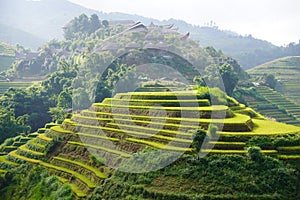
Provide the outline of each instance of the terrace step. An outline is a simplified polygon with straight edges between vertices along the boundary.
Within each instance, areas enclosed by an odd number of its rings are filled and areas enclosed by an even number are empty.
[[[68,179],[58,176],[57,176],[59,180],[61,183],[70,185],[72,191],[74,195],[78,198],[84,198],[88,195],[82,191],[76,184],[70,183],[69,184]]]
[[[283,160],[300,160],[300,155],[290,155],[280,154],[276,156],[278,157],[276,158]]]
[[[9,169],[19,166],[19,164],[11,161],[7,159],[7,156],[0,156],[0,170],[1,168],[5,169]]]
[[[26,143],[27,142],[20,142],[16,141],[11,145],[17,147],[18,147]]]
[[[9,153],[17,149],[19,147],[13,146],[5,146],[4,150],[3,151],[7,153]]]
[[[115,149],[111,149],[104,147],[94,145],[86,144],[78,142],[68,141],[68,144],[82,146],[88,148],[90,148],[103,151],[114,154],[124,157],[129,158],[131,157],[131,155],[122,151],[117,150]]]
[[[159,113],[160,112],[168,112],[165,114],[172,115],[185,115],[190,116],[190,118],[198,116],[202,118],[211,118],[213,114],[213,118],[221,118],[230,117],[233,115],[231,110],[227,106],[221,105],[206,106],[198,107],[171,107],[149,106],[134,106],[118,105],[114,104],[94,103],[90,109],[93,111],[100,112],[116,112],[121,114],[134,113],[138,113],[142,115],[149,112],[150,111]]]
[[[87,110],[85,110],[80,113],[84,116],[96,118],[99,117],[104,117],[104,116],[118,120],[122,119],[133,120],[151,121],[149,120],[156,121],[156,122],[161,120],[165,123],[169,123],[176,124],[180,123],[184,125],[192,125],[194,126],[200,124],[201,128],[206,129],[208,128],[209,124],[213,123],[214,124],[225,131],[231,131],[233,130],[238,132],[241,131],[251,131],[253,127],[253,125],[251,122],[251,118],[248,116],[240,114],[235,113],[235,116],[231,117],[232,118],[218,119],[210,119],[202,118],[198,119],[192,118],[183,117],[185,118],[177,117],[163,117],[151,116],[128,114],[112,113],[114,114],[107,112],[95,112]]]
[[[187,107],[210,106],[210,101],[207,99],[190,99],[186,100],[186,99],[181,100],[181,99],[172,100],[160,99],[162,100],[154,99],[125,99],[109,98],[105,98],[102,103],[106,104],[117,105],[136,106],[151,106],[159,104],[159,105],[169,107]]]
[[[35,142],[37,141],[35,137],[34,139],[31,140],[26,143],[26,147],[31,150],[39,152],[44,153],[46,149],[46,143],[45,145]]]
[[[38,136],[40,134],[36,132],[35,133],[31,133],[27,136],[30,138],[34,138]]]
[[[73,160],[68,159],[63,157],[59,157],[57,156],[52,158],[51,163],[57,166],[69,169],[71,169],[76,172],[82,175],[87,177],[90,180],[96,184],[101,184],[102,181],[108,177],[108,176],[99,170],[84,163]]]
[[[218,154],[246,154],[247,152],[247,150],[226,150],[210,149],[201,149],[201,153]],[[261,150],[261,153],[270,155],[279,153],[275,150]]]
[[[47,142],[51,142],[53,139],[48,137],[44,134],[39,134],[37,138],[43,140]]]
[[[277,148],[280,154],[286,154],[290,155],[293,154],[300,155],[300,146],[286,146],[284,147],[279,147]]]
[[[96,184],[87,178],[83,175],[76,172],[67,168],[61,167],[48,163],[44,162],[40,162],[39,164],[47,168],[52,169],[56,171],[60,171],[69,174],[79,180],[84,184],[90,189],[94,189],[96,186]]]
[[[41,159],[46,156],[45,155],[44,153],[29,149],[26,145],[24,145],[20,146],[17,150],[18,154],[25,156],[25,154],[27,158],[27,155],[31,155],[34,156],[32,157],[36,159],[36,158]]]
[[[127,138],[124,140],[131,142],[141,144],[143,144],[148,146],[153,147],[157,149],[161,149],[171,151],[185,152],[190,153],[192,152],[192,150],[191,148],[187,148],[191,145],[187,145],[186,147],[179,147],[170,145],[157,142],[150,141],[142,139],[128,138]]]
[[[96,126],[80,124],[77,124],[75,125],[77,128],[80,127],[82,131],[83,128],[87,128],[88,129],[83,132],[93,132],[89,130],[91,129],[104,131],[106,133],[112,133],[114,136],[116,133],[121,136],[124,134],[130,134],[131,136],[133,135],[139,138],[140,137],[154,138],[158,140],[173,141],[175,141],[181,143],[191,143],[191,140],[184,139],[180,138],[172,137],[161,135],[156,135],[157,132],[161,132],[170,133],[172,132],[174,135],[175,133],[174,131],[160,130],[155,130],[157,131],[151,130],[155,132],[154,134],[146,133],[143,131],[146,129],[142,129],[144,130],[139,132],[140,131],[126,130],[122,130],[117,128],[107,127]],[[181,134],[185,134],[185,135],[187,134],[183,133]],[[138,128],[140,127],[135,127]],[[110,135],[112,134],[107,134]]]
[[[56,166],[49,163],[44,162],[40,160],[30,158],[18,154],[17,151],[14,151],[10,153],[9,156],[16,158],[23,161],[29,162],[34,164],[38,164],[45,167],[50,169],[68,174],[77,179],[84,184],[90,189],[94,189],[96,186],[96,184],[88,179],[84,176],[78,173],[66,168]]]
[[[244,142],[234,142],[218,141],[210,141],[209,144],[214,145],[213,148],[213,149],[226,150],[244,150],[244,149],[246,145],[246,143]]]
[[[181,129],[198,129],[202,127],[198,125],[196,126],[188,125],[173,123],[163,123],[159,121],[164,121],[160,119],[158,120],[152,121],[138,120],[122,118],[111,118],[110,122],[116,121],[121,123],[121,124],[130,122],[130,124],[134,123],[135,125],[146,126],[150,125],[162,127],[167,128],[171,130],[176,129],[176,130],[180,128]],[[72,120],[73,120],[78,123],[86,121],[90,121],[93,122],[89,125],[96,125],[104,118],[86,117],[88,116],[77,115],[73,115]]]
[[[120,93],[116,94],[114,98],[119,99],[146,99],[144,100],[152,99],[157,100],[161,99],[166,100],[174,100],[178,99],[182,100],[195,99],[203,99],[203,97],[196,91],[171,91],[169,92],[138,92]]]

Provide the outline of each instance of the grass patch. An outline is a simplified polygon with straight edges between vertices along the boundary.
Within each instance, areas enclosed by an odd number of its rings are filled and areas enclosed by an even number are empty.
[[[50,142],[54,139],[48,137],[44,134],[39,134],[38,137],[39,139],[49,142]]]
[[[300,151],[300,146],[289,146],[285,147],[278,147],[278,150],[289,151]]]
[[[277,158],[284,160],[300,160],[300,155],[278,155]]]
[[[254,123],[254,127],[252,131],[250,132],[218,132],[222,135],[228,135],[247,136],[263,136],[263,135],[267,136],[276,135],[280,135],[296,133],[300,132],[300,127],[289,125],[283,123],[266,120],[252,119]]]
[[[54,126],[50,128],[50,130],[61,133],[67,134],[71,134],[74,132],[67,130],[66,130],[62,128],[59,126]],[[75,123],[70,120],[66,120],[63,122],[69,123],[67,124],[71,123],[71,125],[75,125]]]
[[[171,146],[164,144],[156,142],[155,142],[144,140],[132,138],[126,138],[126,141],[142,144],[143,144],[159,149],[161,149],[173,151],[188,152],[192,152],[192,149],[190,148],[183,148],[179,147]]]
[[[210,149],[201,149],[201,152],[205,153],[209,153],[224,154],[246,154],[247,152],[247,150],[226,150]],[[266,154],[275,154],[278,152],[275,150],[261,150],[261,153]]]
[[[232,142],[218,141],[212,141],[208,143],[211,143],[209,144],[220,145],[233,145],[240,146],[244,146],[247,144],[244,142]]]

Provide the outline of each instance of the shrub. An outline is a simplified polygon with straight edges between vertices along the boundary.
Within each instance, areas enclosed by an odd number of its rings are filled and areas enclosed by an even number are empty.
[[[92,165],[103,165],[105,163],[105,159],[101,157],[100,157],[96,154],[90,154],[89,157],[90,161]]]
[[[206,131],[201,129],[200,129],[196,131],[193,135],[193,136],[192,146],[195,150],[197,154],[201,149],[201,147],[206,136]]]
[[[247,149],[247,153],[250,159],[254,161],[261,161],[262,159],[261,148],[259,147],[253,146],[255,147],[248,147]]]
[[[208,138],[209,136],[210,140],[212,140],[217,137],[217,133],[218,127],[216,125],[210,124],[208,128],[208,133],[207,131],[208,134]]]
[[[274,148],[273,144],[274,146],[274,139],[271,137],[255,136],[253,137],[246,142],[246,145],[250,147],[251,146],[257,146],[263,149],[272,149]]]

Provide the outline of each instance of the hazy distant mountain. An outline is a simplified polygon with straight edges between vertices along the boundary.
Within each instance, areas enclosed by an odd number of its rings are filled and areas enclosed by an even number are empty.
[[[62,27],[70,20],[74,17],[82,13],[91,14],[96,12],[69,2],[65,0],[43,0],[39,1],[17,0],[0,0],[0,24],[4,24],[30,33],[44,39],[49,40],[54,38],[61,39],[62,37]]]
[[[273,59],[272,52],[274,51],[279,52],[280,48],[266,41],[257,39],[250,36],[242,36],[231,31],[223,31],[214,26],[205,26],[207,27],[194,26],[185,22],[186,21],[172,19],[165,21],[161,21],[136,15],[120,13],[105,13],[85,8],[65,0],[43,0],[39,1],[21,0],[0,0],[0,23],[7,26],[4,31],[1,26],[0,39],[0,41],[4,41],[11,44],[19,43],[25,46],[35,48],[46,40],[57,39],[63,39],[63,34],[62,27],[73,18],[83,13],[89,15],[96,13],[100,19],[115,20],[125,19],[127,20],[140,21],[147,25],[152,22],[156,24],[173,24],[180,29],[178,31],[183,33],[190,32],[191,37],[200,41],[200,46],[212,46],[237,59],[244,68],[249,68]],[[17,30],[16,37],[12,35],[10,39],[5,38],[5,34],[1,33],[6,31],[13,33]],[[22,39],[21,34],[20,30],[27,32]],[[35,40],[23,38],[29,37],[28,32]],[[13,26],[15,30],[8,28]],[[258,55],[262,52],[262,56]]]
[[[36,49],[42,44],[46,42],[47,40],[48,39],[44,39],[25,31],[12,27],[6,25],[0,24],[0,41],[3,42],[14,45],[16,44],[20,44],[26,47],[28,47],[35,50]]]

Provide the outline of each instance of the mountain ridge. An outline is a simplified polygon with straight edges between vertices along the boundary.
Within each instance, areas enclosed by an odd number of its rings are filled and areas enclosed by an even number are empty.
[[[87,8],[66,0],[44,0],[36,1],[14,0],[9,1],[5,0],[0,0],[0,24],[19,29],[23,31],[28,32],[42,39],[37,41],[36,44],[27,44],[22,40],[10,42],[2,38],[0,33],[0,40],[12,44],[20,43],[22,45],[35,49],[46,41],[54,39],[63,39],[63,32],[62,27],[66,25],[71,19],[83,13],[87,15],[97,14],[100,19],[113,20],[119,20],[124,19],[128,20],[139,21],[148,26],[152,22],[157,25],[170,24],[174,24],[178,28],[180,33],[184,33],[190,32],[190,37],[194,39],[199,40],[202,47],[207,46],[212,46],[217,49],[221,50],[226,54],[233,57],[238,60],[243,68],[248,69],[278,57],[287,56],[281,54],[283,47],[279,47],[265,40],[253,38],[251,35],[243,36],[230,30],[220,30],[217,26],[213,25],[202,26],[190,24],[182,20],[175,19],[159,20],[142,16],[116,12],[107,13]]]

